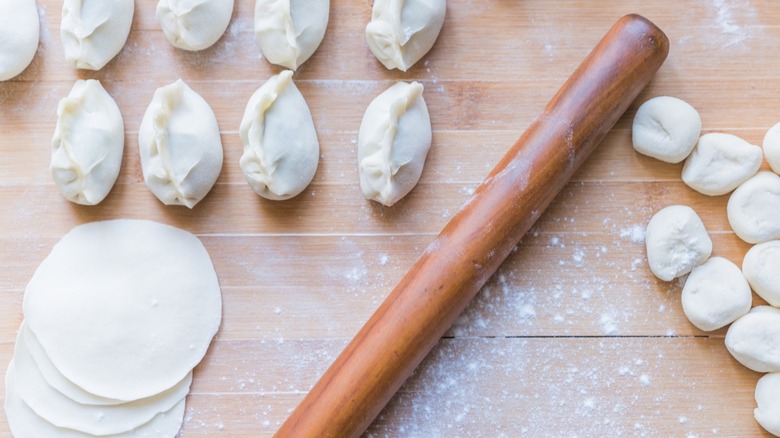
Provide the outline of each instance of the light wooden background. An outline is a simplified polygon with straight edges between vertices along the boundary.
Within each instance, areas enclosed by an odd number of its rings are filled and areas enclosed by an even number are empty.
[[[147,218],[175,225],[199,235],[214,260],[224,295],[223,325],[203,364],[197,369],[182,436],[263,436],[272,434],[418,256],[616,19],[629,12],[642,13],[666,31],[672,43],[669,59],[639,102],[663,93],[684,98],[700,110],[705,131],[728,131],[759,145],[765,131],[780,119],[780,80],[777,57],[780,50],[780,8],[771,0],[632,1],[450,0],[444,29],[434,50],[409,73],[387,72],[370,54],[362,31],[370,15],[370,1],[332,0],[329,29],[320,50],[294,76],[312,111],[323,153],[314,183],[294,201],[272,202],[258,198],[244,181],[237,162],[242,151],[237,131],[247,99],[276,69],[260,59],[252,30],[253,1],[237,0],[229,32],[212,48],[199,54],[172,49],[155,22],[153,0],[138,0],[131,36],[122,53],[101,72],[76,72],[64,63],[59,34],[61,0],[38,0],[42,21],[40,49],[31,67],[18,78],[0,85],[0,373],[5,373],[19,322],[24,285],[58,238],[78,223],[113,218]],[[367,432],[370,436],[700,436],[761,436],[761,429],[753,420],[755,374],[737,365],[723,346],[724,331],[704,334],[686,322],[679,303],[681,284],[658,282],[647,269],[642,240],[644,225],[656,210],[676,202],[693,206],[702,217],[714,241],[714,252],[739,264],[748,247],[730,232],[725,211],[727,197],[709,198],[688,189],[679,179],[680,168],[637,155],[630,145],[630,124],[637,105],[633,106],[454,327]],[[160,205],[143,183],[137,148],[138,125],[155,89],[182,77],[214,107],[222,132],[226,160],[219,180],[209,196],[193,210]],[[119,182],[101,206],[73,206],[60,196],[47,171],[57,104],[78,78],[98,78],[118,102],[125,120],[126,148]],[[356,135],[365,107],[380,92],[399,79],[422,81],[434,128],[433,146],[420,184],[407,199],[391,209],[368,203],[359,192],[356,165]],[[9,436],[4,414],[0,414],[0,435]]]

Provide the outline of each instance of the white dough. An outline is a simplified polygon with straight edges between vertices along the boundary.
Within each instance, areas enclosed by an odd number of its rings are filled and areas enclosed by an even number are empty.
[[[64,0],[62,12],[61,31],[61,37],[66,60],[74,67],[79,69],[100,70],[120,52],[124,46],[129,35],[134,13],[134,0]]]
[[[329,0],[256,0],[254,26],[257,41],[265,58],[270,62],[290,69],[295,70],[310,58],[320,45],[324,37],[329,19]]]
[[[144,179],[149,188],[161,202],[167,205],[181,205],[192,208],[206,196],[215,183],[221,171],[223,160],[223,148],[216,118],[211,108],[205,100],[179,79],[171,84],[157,89],[151,102],[144,115],[139,134],[139,143]]]
[[[711,331],[716,330],[729,324],[749,312],[752,304],[752,293],[749,285],[739,268],[729,260],[719,257],[712,257],[701,265],[694,268],[688,277],[682,291],[682,306],[686,316],[692,324],[704,331]]]
[[[757,372],[780,372],[780,309],[767,306],[759,306],[754,308],[746,315],[740,318],[732,324],[727,333],[725,340],[726,347],[735,359],[748,368]]]
[[[159,0],[156,11],[157,18],[167,39],[174,47],[191,51],[197,51],[206,49],[218,41],[227,28],[233,12],[234,0]]]
[[[640,153],[668,163],[678,163],[686,159],[693,149],[699,137],[701,129],[701,118],[696,109],[686,102],[678,98],[667,96],[660,96],[651,99],[642,104],[637,111],[632,126],[632,140],[635,150]]]
[[[770,172],[760,172],[738,187],[730,197],[727,206],[728,220],[735,233],[743,240],[749,243],[758,243],[780,239],[780,176]]]
[[[391,206],[408,194],[419,181],[432,140],[432,132],[430,118],[423,94],[423,86],[416,82],[410,83],[398,82],[374,99],[366,110],[360,127],[358,141],[358,160],[361,190],[366,198],[379,202],[386,206]]]
[[[742,270],[745,277],[754,291],[771,305],[780,308],[780,240],[775,240],[754,245],[746,254],[743,260],[742,266]]]
[[[186,231],[153,222],[134,220],[117,220],[90,223],[76,227],[62,238],[38,268],[26,288],[23,305],[27,325],[55,366],[66,378],[90,393],[101,397],[129,401],[150,397],[176,385],[200,362],[220,324],[221,316],[221,298],[219,285],[209,256],[199,239]]]
[[[775,173],[780,174],[780,122],[771,128],[766,134],[763,140],[763,151],[767,162]]]
[[[37,50],[39,42],[39,29],[40,25],[36,0],[0,0],[0,81],[6,81],[22,73],[32,61]]]
[[[308,105],[292,80],[292,71],[286,70],[272,77],[253,94],[248,103],[240,127],[240,136],[244,150],[240,163],[245,179],[257,194],[270,200],[286,200],[299,194],[310,184],[317,170],[319,159],[319,145],[312,117]]]
[[[674,205],[662,209],[653,216],[647,226],[646,233],[646,241],[648,261],[651,271],[661,280],[668,281],[689,273],[694,267],[703,263],[708,259],[712,251],[712,243],[701,220],[694,210],[689,207],[680,205]]]
[[[755,393],[755,398],[758,406],[754,411],[755,420],[767,431],[776,436],[780,436],[780,373],[772,373],[764,376],[757,382]]]
[[[446,11],[446,0],[373,0],[372,19],[366,27],[366,34],[369,48],[377,58],[386,68],[391,69],[395,68],[406,71],[421,59],[433,46],[440,32],[444,22]]]
[[[700,193],[711,196],[717,196],[726,194],[732,191],[749,178],[756,174],[762,163],[763,156],[761,147],[753,145],[734,135],[722,133],[710,133],[702,136],[683,167],[682,178],[687,185]]]
[[[124,146],[124,126],[122,116],[116,103],[97,80],[79,80],[74,85],[68,96],[60,100],[57,111],[57,123],[52,142],[52,153],[50,169],[53,178],[63,196],[75,203],[85,205],[96,205],[104,199],[112,188],[119,174]]]

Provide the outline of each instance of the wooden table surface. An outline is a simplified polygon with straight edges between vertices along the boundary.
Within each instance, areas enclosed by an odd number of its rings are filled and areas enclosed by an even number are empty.
[[[253,32],[253,0],[237,0],[229,31],[213,48],[197,54],[172,49],[154,19],[155,1],[139,0],[129,41],[118,57],[100,72],[75,71],[65,63],[59,36],[61,0],[39,0],[42,42],[31,67],[14,80],[0,83],[0,373],[5,373],[19,323],[24,286],[57,239],[78,223],[115,218],[146,218],[174,225],[198,234],[211,254],[221,281],[224,303],[223,325],[195,376],[182,436],[264,436],[272,434],[429,243],[614,21],[626,13],[639,12],[659,25],[671,39],[670,57],[638,103],[660,94],[683,98],[700,110],[704,131],[730,132],[759,145],[766,130],[780,119],[780,77],[777,59],[780,48],[780,8],[771,0],[630,1],[450,0],[444,29],[433,51],[408,73],[384,70],[367,48],[363,29],[370,16],[370,1],[332,0],[329,29],[321,48],[294,76],[310,106],[321,144],[321,163],[312,186],[292,201],[274,202],[259,198],[244,181],[238,163],[242,150],[237,130],[248,98],[277,69],[260,58]],[[726,197],[706,198],[680,181],[681,165],[668,165],[634,153],[629,139],[635,103],[454,327],[370,428],[368,436],[762,436],[753,418],[753,389],[759,375],[741,367],[723,347],[724,329],[708,335],[687,323],[680,306],[681,283],[656,281],[647,267],[643,241],[644,227],[654,212],[669,204],[690,204],[701,216],[714,241],[714,252],[739,264],[749,246],[735,237],[726,220]],[[221,176],[209,196],[193,210],[161,205],[143,183],[137,144],[139,123],[155,89],[181,77],[210,103],[220,124],[225,155]],[[123,110],[126,133],[124,161],[117,185],[100,206],[84,208],[64,200],[47,171],[58,103],[77,78],[98,78]],[[359,190],[356,161],[357,130],[368,102],[398,79],[423,82],[434,131],[433,144],[420,184],[406,199],[390,209],[366,201]],[[9,436],[5,415],[0,413],[0,435]]]

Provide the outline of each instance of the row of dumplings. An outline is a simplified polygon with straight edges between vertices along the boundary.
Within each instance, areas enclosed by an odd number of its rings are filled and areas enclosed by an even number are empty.
[[[377,58],[389,69],[396,68],[405,71],[413,65],[432,48],[442,27],[446,9],[446,0],[377,0],[373,2],[371,20],[366,29],[368,45]],[[129,35],[134,13],[134,0],[105,0],[88,2],[83,0],[64,0],[60,32],[66,60],[77,69],[100,70],[121,51]],[[329,18],[330,0],[256,0],[254,26],[257,41],[265,58],[271,63],[295,70],[315,52],[324,38]],[[159,0],[156,9],[156,17],[168,41],[176,48],[191,51],[205,50],[216,43],[226,31],[233,13],[234,0]],[[19,74],[30,64],[37,50],[39,37],[39,18],[35,0],[0,0],[0,81],[11,79]]]
[[[223,149],[217,120],[209,104],[183,81],[179,80],[156,90],[141,122],[138,140],[144,181],[151,191],[165,205],[180,205],[192,208],[206,196],[216,182],[223,166]],[[268,79],[249,99],[239,129],[243,152],[239,163],[246,181],[257,194],[270,200],[286,200],[299,194],[312,182],[319,163],[320,147],[310,109],[292,79],[293,71],[286,70]],[[57,107],[57,123],[52,141],[51,174],[61,193],[70,201],[83,205],[97,205],[107,196],[119,176],[124,146],[124,123],[119,107],[97,80],[79,80]],[[358,135],[358,160],[361,190],[367,198],[391,206],[410,192],[419,180],[432,139],[431,122],[420,83],[398,82],[374,99],[365,112]]]

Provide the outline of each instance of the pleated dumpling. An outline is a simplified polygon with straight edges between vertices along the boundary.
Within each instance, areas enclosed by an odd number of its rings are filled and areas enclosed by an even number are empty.
[[[181,205],[192,208],[208,194],[220,174],[223,160],[223,150],[217,120],[211,108],[205,100],[179,79],[171,84],[157,89],[151,103],[145,112],[139,133],[139,146],[144,178],[148,187],[160,201],[167,205]]]
[[[257,194],[270,200],[285,200],[300,194],[311,182],[317,169],[319,160],[319,144],[310,110],[304,98],[292,80],[292,71],[286,70],[272,77],[253,94],[248,103],[240,127],[240,135],[244,150],[240,162],[240,166],[248,183]]]
[[[257,41],[265,58],[270,62],[290,69],[295,70],[313,55],[323,40],[328,23],[329,13],[329,0],[256,0],[254,26]]]
[[[74,67],[79,69],[100,70],[119,53],[125,44],[129,34],[134,14],[134,0],[105,0],[97,1],[75,0],[64,0],[62,12],[61,35],[65,56],[68,62]]]
[[[398,82],[380,95],[368,106],[360,127],[358,141],[358,161],[361,190],[367,199],[376,201],[386,206],[391,206],[408,194],[419,181],[432,140],[431,122],[426,104],[423,98],[423,86],[416,82],[410,83]]]
[[[227,29],[232,15],[234,4],[234,0],[159,0],[156,10],[156,16],[168,41],[175,47],[183,50],[194,51],[204,50],[217,42]]]

